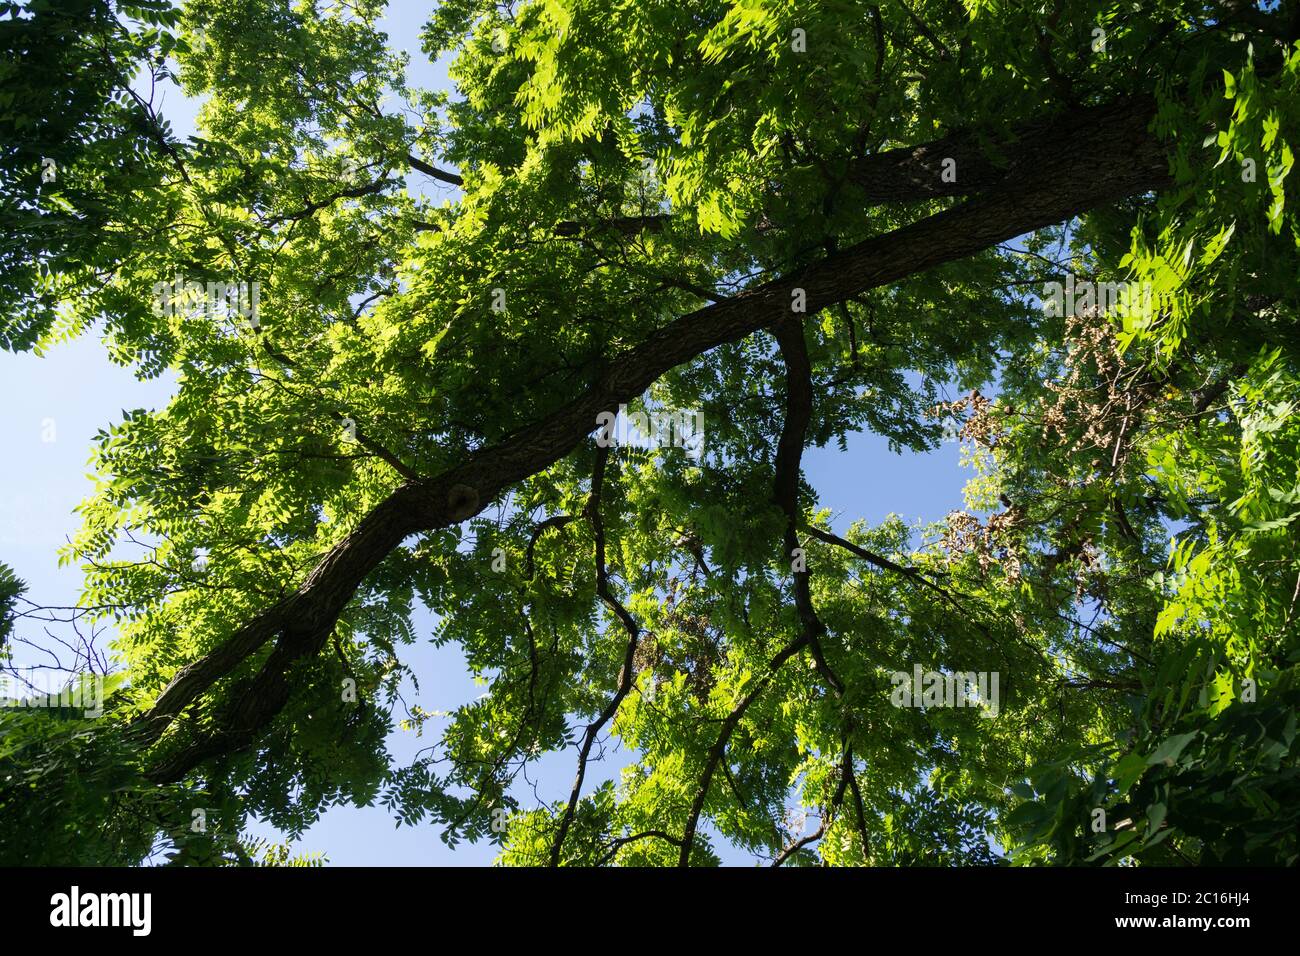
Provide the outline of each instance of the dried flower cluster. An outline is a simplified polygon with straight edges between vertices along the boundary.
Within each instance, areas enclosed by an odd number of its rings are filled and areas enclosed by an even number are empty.
[[[637,674],[648,669],[654,673],[656,681],[680,672],[685,674],[687,687],[696,699],[702,701],[707,698],[716,682],[715,670],[722,660],[721,642],[706,616],[691,613],[677,602],[676,579],[673,579],[663,604],[669,609],[665,619],[665,627],[676,632],[680,639],[674,646],[664,647],[653,632],[643,636],[634,652],[633,669]]]
[[[1066,346],[1065,373],[1061,380],[1044,382],[1045,387],[1057,396],[1055,402],[1046,407],[1042,422],[1044,440],[1065,446],[1068,455],[1083,453],[1088,457],[1088,474],[1084,479],[1085,483],[1104,474],[1113,473],[1122,466],[1131,447],[1143,409],[1159,392],[1158,385],[1141,364],[1128,365],[1120,354],[1115,327],[1097,308],[1067,318],[1064,342]]]
[[[995,446],[1002,430],[993,414],[994,403],[975,389],[966,396],[951,402],[939,402],[929,410],[928,415],[933,418],[945,418],[960,419],[966,415],[957,437],[991,448]]]
[[[1010,581],[1018,581],[1021,574],[1022,562],[1014,531],[1024,515],[1013,506],[1005,511],[992,515],[986,526],[975,516],[963,511],[952,511],[947,514],[947,527],[940,541],[941,546],[952,558],[968,554],[975,554],[982,574],[986,574],[995,560],[1001,565]]]

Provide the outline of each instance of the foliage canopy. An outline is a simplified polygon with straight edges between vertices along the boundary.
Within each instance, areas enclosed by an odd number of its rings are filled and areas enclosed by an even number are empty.
[[[285,851],[238,841],[250,813],[296,835],[333,803],[383,803],[402,821],[436,820],[450,839],[496,839],[506,864],[710,865],[721,841],[785,864],[1296,863],[1300,557],[1300,229],[1291,170],[1300,133],[1300,2],[1075,0],[639,0],[450,0],[431,9],[422,48],[450,63],[453,91],[418,89],[379,24],[383,2],[29,0],[0,7],[0,346],[27,351],[95,332],[114,361],[179,382],[171,404],[107,424],[94,443],[96,486],[63,559],[86,569],[81,614],[113,628],[119,672],[98,721],[52,709],[0,708],[0,859],[29,862],[138,863],[163,846],[176,863],[285,862]],[[804,451],[874,431],[901,449],[930,449],[957,427],[973,467],[967,509],[930,528],[833,522],[799,468]],[[440,615],[434,641],[457,643],[489,692],[456,712],[435,747],[408,766],[386,752],[421,603]],[[598,417],[619,408],[702,412],[703,452],[599,442]],[[893,673],[998,674],[997,708],[895,705]],[[539,805],[511,787],[527,763],[557,750],[578,762],[573,794]],[[174,81],[202,103],[196,137],[177,137],[150,93]],[[616,782],[583,786],[589,755],[611,733],[640,757]],[[21,582],[0,566],[0,641],[25,627]],[[212,283],[256,285],[256,313],[218,292]],[[210,294],[159,306],[174,279]],[[407,183],[458,185],[442,203]],[[1066,309],[1044,308],[1054,281],[1070,291]],[[1104,309],[1094,294],[1117,282],[1128,292]],[[207,808],[208,832],[189,829],[192,808]]]

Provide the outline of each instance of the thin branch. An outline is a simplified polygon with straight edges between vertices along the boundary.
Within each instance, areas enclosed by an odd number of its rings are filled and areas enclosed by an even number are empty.
[[[615,614],[628,634],[623,663],[617,689],[597,718],[587,726],[569,799],[560,821],[550,852],[550,866],[560,866],[562,849],[577,808],[591,750],[601,729],[611,720],[633,685],[634,677],[634,660],[640,634],[639,626],[609,587],[605,556],[605,534],[600,511],[601,492],[609,448],[605,446],[597,449],[595,466],[593,470],[591,494],[585,512],[592,524],[595,540],[596,572],[596,592]]]
[[[707,754],[704,768],[687,819],[679,857],[679,866],[684,867],[688,866],[699,818],[714,774],[724,754],[732,734],[747,710],[766,687],[782,666],[809,643],[808,636],[805,632],[789,643],[770,660],[767,670],[750,691],[732,710],[723,721],[718,736]]]

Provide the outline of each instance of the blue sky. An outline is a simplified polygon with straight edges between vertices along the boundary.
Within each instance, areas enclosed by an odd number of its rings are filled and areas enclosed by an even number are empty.
[[[57,568],[56,553],[79,526],[73,508],[91,491],[87,465],[94,433],[121,419],[122,410],[164,407],[173,388],[171,377],[141,382],[128,369],[111,364],[97,339],[90,336],[57,346],[44,355],[0,353],[0,436],[9,455],[0,485],[0,560],[10,564],[29,585],[29,598],[50,606],[74,604],[80,587],[80,573],[74,568]],[[843,454],[836,448],[810,450],[805,456],[805,475],[837,517],[839,530],[860,517],[874,524],[895,512],[909,521],[934,521],[962,505],[961,487],[971,474],[959,467],[959,446],[950,443],[929,454],[895,454],[875,435],[857,435]],[[304,835],[297,849],[325,851],[335,865],[485,865],[498,852],[492,844],[460,844],[453,852],[444,845],[431,825],[397,828],[384,808],[333,808]],[[481,694],[455,646],[436,648],[426,640],[408,650],[407,662],[420,678],[420,693],[404,695],[429,710],[449,711]],[[411,82],[428,86],[445,86],[445,69],[428,63],[419,49],[418,33],[429,5],[400,0],[384,25],[394,45],[411,53]],[[569,792],[576,759],[571,751],[546,756],[529,775],[543,795],[555,800]],[[163,111],[181,136],[193,131],[194,105],[172,90]],[[396,729],[389,743],[396,760],[402,761],[430,743],[439,726],[435,723],[422,739]],[[590,768],[584,790],[588,792],[632,759],[627,753],[608,752],[606,761]],[[743,865],[754,862],[742,853],[723,851],[725,862]],[[417,621],[423,635],[433,634],[433,618],[426,613]],[[530,787],[520,786],[517,795],[531,799]],[[255,831],[275,838],[268,827]]]

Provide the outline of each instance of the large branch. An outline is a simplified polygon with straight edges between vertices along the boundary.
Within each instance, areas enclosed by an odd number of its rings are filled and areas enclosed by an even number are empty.
[[[816,614],[811,595],[810,575],[804,562],[797,561],[799,546],[797,533],[801,523],[801,510],[798,498],[800,468],[807,430],[813,411],[811,367],[801,323],[791,320],[777,324],[774,330],[786,371],[786,405],[783,428],[778,443],[775,465],[774,499],[786,514],[787,523],[784,535],[784,557],[792,562],[796,607],[808,641],[816,669],[837,697],[846,689],[825,658],[821,640],[827,630]]]
[[[1005,136],[989,136],[972,129],[963,129],[927,143],[881,151],[851,161],[844,176],[862,192],[861,199],[866,205],[913,202],[953,197],[989,196],[1018,190],[1024,178],[1053,158],[1064,138],[1078,139],[1077,129],[1098,128],[1119,118],[1123,122],[1136,113],[1148,118],[1153,112],[1152,104],[1134,99],[1057,114],[1015,126]],[[571,237],[608,230],[630,236],[642,231],[660,231],[672,216],[665,214],[619,217],[606,221],[562,221],[555,226],[556,236]],[[461,178],[408,156],[413,167],[444,182],[462,187]],[[416,229],[440,231],[441,226],[416,221]]]
[[[436,180],[458,187],[463,187],[463,180],[460,175],[435,167],[412,154],[408,154],[406,158],[412,168]]]
[[[287,668],[296,660],[321,650],[361,581],[409,535],[421,530],[416,501],[424,495],[420,484],[407,481],[361,520],[357,528],[322,558],[297,590],[253,618],[218,648],[178,672],[149,711],[139,717],[133,730],[146,742],[156,740],[189,703],[274,638],[278,642],[256,675],[220,714],[216,722],[220,729],[166,755],[149,767],[147,776],[158,782],[176,781],[204,758],[244,747],[279,712],[288,698]]]
[[[1052,115],[1015,126],[1004,136],[990,136],[973,129],[964,129],[920,145],[890,149],[862,157],[849,164],[846,178],[860,189],[869,204],[917,201],[956,196],[992,195],[1022,191],[1024,179],[1034,177],[1042,165],[1058,162],[1061,142],[1069,140],[1078,148],[1087,149],[1088,131],[1100,131],[1116,121],[1130,128],[1130,121],[1154,116],[1154,104],[1136,98]]]
[[[1044,164],[1052,162],[1063,139],[1079,140],[1078,130],[1100,129],[1117,120],[1125,124],[1135,114],[1149,119],[1155,108],[1147,101],[1132,99],[1052,115],[1015,126],[1002,135],[987,135],[975,129],[961,129],[926,143],[872,153],[849,162],[844,177],[858,188],[866,205],[923,201],[944,198],[1004,193],[1020,190],[1022,180]],[[630,236],[644,230],[659,232],[671,217],[667,213],[589,222],[565,221],[556,224],[555,235],[565,237],[610,230]],[[412,167],[436,179],[460,187],[464,184],[459,175],[436,168],[411,155],[407,157]],[[439,230],[438,225],[416,222],[417,229]]]
[[[321,560],[297,591],[254,619],[208,656],[184,668],[142,720],[152,740],[203,691],[275,636],[277,647],[222,720],[229,722],[220,733],[192,742],[152,769],[153,779],[177,780],[208,756],[243,745],[280,710],[288,693],[283,671],[296,659],[317,652],[361,581],[409,534],[446,526],[471,517],[508,487],[541,471],[565,456],[595,430],[598,414],[638,396],[670,369],[789,317],[794,290],[804,290],[809,315],[873,289],[978,252],[1031,231],[1069,219],[1099,205],[1155,189],[1170,182],[1165,152],[1147,129],[1153,111],[1148,103],[1130,101],[1088,113],[1086,124],[1053,122],[1021,141],[1019,154],[1035,157],[1033,166],[1018,163],[1015,187],[985,195],[892,232],[860,242],[797,273],[680,317],[612,360],[603,377],[580,396],[495,445],[470,454],[463,463],[432,478],[401,485]]]

